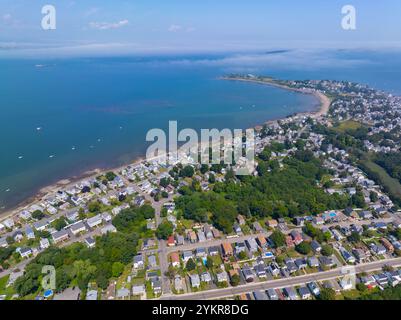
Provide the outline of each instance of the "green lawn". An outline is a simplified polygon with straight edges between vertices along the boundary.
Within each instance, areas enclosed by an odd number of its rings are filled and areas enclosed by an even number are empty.
[[[356,130],[363,126],[362,124],[356,121],[351,120],[347,120],[347,121],[342,122],[337,126],[334,129],[339,132],[344,133],[349,130]]]

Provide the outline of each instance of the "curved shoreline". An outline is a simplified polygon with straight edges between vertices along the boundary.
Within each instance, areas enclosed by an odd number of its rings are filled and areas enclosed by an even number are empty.
[[[301,89],[290,87],[276,82],[275,83],[273,79],[269,80],[261,80],[244,78],[236,77],[222,77],[221,80],[238,81],[245,82],[254,83],[276,87],[284,90],[297,92],[299,93],[312,95],[316,97],[320,102],[320,106],[319,110],[315,111],[297,113],[292,116],[303,115],[308,115],[314,118],[318,118],[327,115],[332,101],[328,96],[319,91],[308,89]]]
[[[108,171],[118,171],[130,165],[135,165],[142,162],[145,158],[139,157],[126,164],[116,167],[112,167],[96,168],[85,172],[80,175],[73,177],[62,179],[52,184],[41,188],[32,196],[21,202],[15,206],[6,210],[3,212],[0,211],[0,219],[3,220],[11,216],[13,216],[33,205],[34,203],[42,201],[49,196],[57,192],[61,188],[65,188],[73,185],[82,180],[94,178],[99,175],[106,173]],[[265,85],[268,85],[282,89],[296,92],[304,94],[314,95],[320,102],[319,110],[315,111],[303,112],[293,114],[288,116],[309,116],[313,118],[318,118],[327,114],[331,103],[331,99],[319,91],[293,88],[274,82],[273,79],[270,81],[265,81],[253,79],[222,77],[220,79],[225,80],[247,82]],[[284,118],[266,120],[263,124],[272,123]],[[254,128],[262,127],[260,125],[255,125]]]

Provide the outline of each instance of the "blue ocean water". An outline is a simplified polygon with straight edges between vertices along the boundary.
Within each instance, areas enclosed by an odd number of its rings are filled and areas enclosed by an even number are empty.
[[[42,187],[63,179],[79,175],[90,169],[112,167],[127,163],[144,154],[148,144],[145,140],[146,132],[153,128],[167,129],[169,120],[177,120],[179,128],[247,128],[271,119],[281,118],[293,113],[313,110],[318,103],[314,97],[266,86],[219,80],[219,76],[232,72],[248,72],[271,75],[279,78],[298,79],[332,79],[358,81],[400,94],[401,86],[399,79],[401,68],[400,54],[394,53],[359,52],[336,52],[316,54],[311,61],[305,52],[303,60],[299,58],[300,53],[277,53],[273,55],[267,54],[256,57],[252,63],[241,55],[225,56],[158,57],[144,58],[100,58],[0,60],[0,147],[0,209],[6,210],[34,194]]]

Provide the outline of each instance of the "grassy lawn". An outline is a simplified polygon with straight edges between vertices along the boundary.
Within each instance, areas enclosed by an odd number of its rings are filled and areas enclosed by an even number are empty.
[[[350,120],[346,120],[348,121],[341,122],[336,128],[335,126],[335,130],[339,132],[344,133],[349,130],[356,130],[363,126],[362,124],[356,121]]]
[[[10,299],[11,297],[15,292],[12,286],[8,287],[6,287],[8,282],[9,276],[9,275],[6,276],[0,279],[0,295],[6,295],[6,299]]]

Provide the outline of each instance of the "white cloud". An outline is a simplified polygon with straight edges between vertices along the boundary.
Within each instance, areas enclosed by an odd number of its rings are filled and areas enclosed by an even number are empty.
[[[90,22],[89,24],[90,28],[100,30],[107,30],[120,28],[125,26],[129,24],[129,21],[125,19],[114,23],[102,22]]]
[[[169,32],[176,32],[181,30],[182,28],[182,26],[173,24],[174,25],[170,25],[170,27],[168,29]]]

